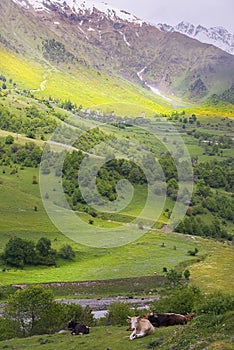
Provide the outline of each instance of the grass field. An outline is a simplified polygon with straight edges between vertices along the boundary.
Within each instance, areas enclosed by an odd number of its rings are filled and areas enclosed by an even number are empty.
[[[32,176],[38,173],[36,169],[19,170],[19,176],[6,174],[2,175],[3,183],[0,202],[2,215],[1,230],[1,248],[3,249],[9,238],[15,235],[29,239],[38,240],[41,236],[45,236],[52,240],[53,247],[58,248],[65,243],[71,244],[78,254],[73,262],[58,261],[58,267],[48,267],[26,268],[22,270],[10,269],[4,272],[0,271],[0,279],[2,284],[21,283],[34,283],[58,281],[70,281],[104,279],[143,276],[153,276],[155,272],[162,274],[163,267],[171,268],[186,261],[191,271],[191,279],[204,290],[221,290],[231,293],[232,287],[230,276],[230,267],[232,263],[232,249],[220,243],[178,234],[170,234],[160,231],[154,231],[146,234],[137,241],[122,247],[109,249],[98,249],[82,246],[71,241],[54,227],[48,218],[42,206],[37,185],[32,184]],[[199,250],[199,256],[209,254],[208,258],[193,266],[191,258],[186,252],[196,246]],[[35,205],[39,206],[37,213],[33,209]],[[207,263],[211,267],[207,271]],[[219,281],[217,285],[217,272]],[[161,247],[163,242],[166,247]]]
[[[129,341],[130,332],[126,332],[127,324],[126,322],[126,327],[115,327],[111,326],[105,327],[94,327],[90,329],[90,334],[81,336],[71,336],[71,333],[38,336],[22,339],[13,339],[0,342],[0,349],[4,349],[27,350],[31,349],[60,350],[68,349],[69,350],[103,350],[107,349],[114,350],[133,350],[156,349],[167,350],[172,348],[173,344],[176,344],[176,337],[184,340],[185,345],[179,348],[183,350],[187,349],[192,340],[193,349],[197,350],[204,349],[204,345],[208,345],[208,349],[213,350],[230,350],[234,348],[230,336],[228,336],[227,331],[223,335],[221,330],[214,333],[204,332],[195,328],[196,334],[193,334],[194,331],[190,325],[173,327],[163,327],[155,329],[155,334]]]
[[[39,185],[32,182],[34,175],[39,180],[38,169],[27,168],[22,169],[18,166],[18,173],[11,174],[12,167],[0,167],[0,180],[1,184],[0,201],[1,222],[0,229],[1,241],[0,252],[2,252],[7,241],[15,235],[37,241],[40,237],[45,236],[51,239],[53,247],[59,249],[64,243],[69,243],[77,253],[74,262],[65,262],[59,259],[56,267],[41,267],[31,268],[27,267],[23,270],[8,269],[0,272],[0,279],[2,284],[21,283],[34,283],[60,281],[97,280],[143,276],[152,276],[155,272],[162,274],[163,267],[171,268],[181,266],[188,266],[191,271],[191,280],[201,287],[203,291],[218,290],[231,293],[232,287],[230,273],[233,262],[233,255],[232,248],[211,240],[153,230],[132,243],[122,247],[105,249],[88,247],[72,241],[61,233],[51,222],[43,206],[39,190]],[[144,204],[145,192],[144,186],[136,186],[134,200],[121,212],[115,217],[110,214],[94,219],[94,224],[107,229],[132,220],[134,216],[138,214]],[[191,153],[198,156],[201,162],[204,156],[211,160],[211,157],[200,154],[202,147],[198,146],[196,140],[185,135],[185,142]],[[194,260],[187,254],[188,250],[193,250],[196,246],[199,250],[199,257],[207,255],[206,259],[193,265]],[[132,127],[129,131],[132,138],[138,138],[141,143],[146,136],[144,131]],[[166,224],[167,217],[164,209],[161,214],[159,221],[160,225]],[[171,209],[174,203],[168,198],[164,208]],[[88,214],[79,213],[80,217],[86,222],[91,218]],[[202,129],[211,129],[205,123],[209,123],[209,119],[202,120]],[[226,120],[221,123],[224,134],[226,129]],[[20,137],[18,141],[22,143],[29,140]],[[6,136],[8,132],[4,131],[1,136]],[[163,242],[166,247],[161,247]],[[124,133],[119,133],[123,137]]]
[[[0,349],[12,348],[19,350],[33,349],[60,350],[68,349],[69,350],[86,350],[84,349],[100,350],[109,348],[115,350],[141,350],[146,349],[149,342],[156,338],[164,336],[173,332],[174,327],[170,328],[158,329],[155,335],[150,335],[150,336],[132,341],[129,341],[130,332],[125,331],[128,326],[126,321],[126,327],[95,327],[90,329],[90,334],[83,336],[71,336],[70,331],[68,334],[41,336],[36,336],[24,339],[16,339],[0,342]]]
[[[198,286],[204,291],[214,290],[232,294],[234,289],[234,272],[233,268],[234,264],[234,256],[232,247],[224,244],[223,246],[217,246],[209,256],[203,261],[198,264],[191,266],[191,273],[192,277],[191,281]],[[226,275],[226,281],[222,278]]]

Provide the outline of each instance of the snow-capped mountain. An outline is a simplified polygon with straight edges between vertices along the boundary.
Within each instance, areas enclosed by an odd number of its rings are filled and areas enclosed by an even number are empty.
[[[0,24],[0,45],[25,56],[30,60],[35,59],[40,62],[48,63],[55,68],[69,73],[73,71],[83,72],[90,68],[90,74],[101,76],[106,74],[126,80],[152,91],[169,102],[167,96],[177,96],[183,99],[198,101],[203,100],[212,93],[219,93],[229,88],[234,83],[234,57],[214,46],[205,44],[197,40],[191,39],[199,28],[187,27],[183,29],[190,35],[183,35],[170,26],[161,26],[160,31],[156,26],[142,21],[133,15],[123,10],[114,8],[103,2],[95,0],[0,0],[0,10],[2,17]]]
[[[211,44],[233,55],[234,55],[234,35],[229,32],[223,27],[215,27],[207,28],[201,25],[195,26],[193,24],[186,22],[181,22],[174,27],[170,25],[166,24],[159,23],[156,28],[166,32],[179,32],[193,38],[198,40],[203,43]]]
[[[114,8],[115,7],[110,6],[105,2],[101,2],[89,0],[65,0],[67,1],[61,0],[14,0],[12,1],[26,9],[32,8],[36,11],[41,11],[48,12],[54,11],[59,8],[61,10],[75,14],[81,14],[85,15],[86,13],[92,14],[95,9],[101,12],[109,18],[109,19],[114,20],[119,19],[133,23],[142,25],[144,21],[142,21],[135,16],[131,14],[126,11]]]

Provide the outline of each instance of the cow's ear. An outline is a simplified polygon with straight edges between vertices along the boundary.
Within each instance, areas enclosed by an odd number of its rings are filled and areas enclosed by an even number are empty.
[[[131,323],[131,318],[132,317],[128,316],[127,321],[129,323]]]
[[[137,316],[138,321],[140,319],[142,318],[139,316]]]

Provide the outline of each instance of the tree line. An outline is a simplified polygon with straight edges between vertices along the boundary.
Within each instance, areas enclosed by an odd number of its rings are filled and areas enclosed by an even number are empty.
[[[19,110],[15,113],[4,105],[0,105],[0,129],[14,132],[24,134],[28,137],[34,139],[38,135],[50,134],[55,130],[58,124],[54,118],[43,112],[38,110],[38,108],[34,105],[27,107],[23,109],[19,108]]]
[[[23,145],[15,143],[14,136],[8,135],[5,139],[5,141],[0,142],[0,165],[7,166],[14,164],[19,164],[23,166],[30,167],[36,167],[40,164],[41,160],[42,153],[42,149],[33,142],[27,142]]]
[[[72,259],[75,257],[75,253],[71,246],[67,244],[63,245],[58,251],[51,247],[51,242],[47,237],[42,237],[35,243],[30,240],[26,240],[19,237],[12,237],[7,243],[1,257],[5,265],[18,268],[23,268],[24,266],[37,265],[44,265],[49,266],[56,265],[56,258],[68,259]]]

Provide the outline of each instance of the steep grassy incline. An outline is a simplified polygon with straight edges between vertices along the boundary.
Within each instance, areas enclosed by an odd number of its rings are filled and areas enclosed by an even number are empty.
[[[115,77],[96,71],[89,67],[85,67],[81,65],[76,68],[73,67],[70,72],[48,64],[29,61],[19,55],[11,53],[2,48],[0,51],[0,58],[1,64],[0,73],[14,80],[21,89],[30,90],[35,96],[48,98],[50,96],[56,99],[66,100],[70,100],[78,105],[82,105],[83,108],[90,108],[96,110],[99,108],[103,111],[109,113],[114,110],[117,115],[129,115],[138,116],[144,111],[147,115],[152,116],[156,113],[164,113],[171,109],[171,105],[167,102],[153,94],[152,92],[144,90],[140,87],[124,80],[120,77]]]

